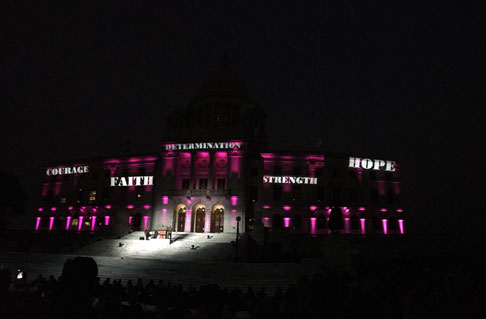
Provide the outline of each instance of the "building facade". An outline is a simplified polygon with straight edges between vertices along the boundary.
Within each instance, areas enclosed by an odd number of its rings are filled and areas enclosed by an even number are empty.
[[[396,162],[323,152],[272,151],[267,142],[267,114],[252,98],[245,84],[229,65],[228,57],[223,57],[220,68],[206,80],[188,106],[174,111],[167,117],[160,149],[150,154],[80,160],[75,163],[54,163],[45,167],[40,206],[35,223],[36,231],[105,231],[121,234],[131,230],[154,230],[171,229],[178,232],[236,232],[237,227],[243,232],[284,232],[316,235],[329,233],[328,222],[332,208],[338,208],[342,214],[343,226],[341,232],[353,234],[405,234],[405,213],[401,205],[399,166]]]

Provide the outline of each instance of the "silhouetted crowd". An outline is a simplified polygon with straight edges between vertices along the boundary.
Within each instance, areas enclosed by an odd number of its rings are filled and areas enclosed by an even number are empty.
[[[458,259],[451,260],[420,258],[396,261],[377,265],[338,267],[333,269],[323,268],[322,273],[311,278],[303,277],[286,289],[278,288],[271,291],[249,287],[244,290],[237,288],[223,288],[215,284],[198,287],[176,285],[162,281],[143,283],[141,279],[122,284],[121,280],[99,280],[96,261],[88,257],[77,257],[66,262],[59,280],[51,276],[47,278],[41,276],[31,281],[13,279],[11,271],[4,269],[0,270],[0,318],[121,318],[213,318],[367,318],[486,318],[483,304],[486,300],[482,264]]]

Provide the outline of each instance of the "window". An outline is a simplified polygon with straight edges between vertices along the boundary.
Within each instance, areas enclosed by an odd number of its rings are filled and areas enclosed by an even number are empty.
[[[359,221],[357,216],[353,214],[351,217],[351,229],[354,230],[358,230],[360,226],[359,225]]]
[[[110,178],[111,176],[111,171],[109,170],[105,170],[104,173],[104,177],[106,178]]]
[[[182,182],[182,189],[189,189],[189,179],[183,179]]]
[[[225,189],[225,181],[227,180],[219,178],[218,180],[217,178],[217,189]]]
[[[60,201],[61,204],[65,204],[66,202],[66,198],[63,194],[63,196],[61,196]]]
[[[324,175],[324,171],[322,167],[319,167],[315,169],[315,175],[318,176],[322,176]]]
[[[349,170],[348,173],[350,178],[354,178],[356,177],[356,173],[355,170]]]
[[[369,177],[371,180],[375,180],[376,179],[376,175],[375,171],[369,171]]]
[[[373,203],[377,203],[378,201],[378,193],[377,189],[371,189],[370,192],[370,198]]]
[[[385,177],[385,178],[387,181],[392,180],[392,176],[393,177],[391,172],[386,172]]]
[[[281,200],[282,194],[282,186],[279,184],[273,184],[273,200]]]
[[[341,191],[339,187],[334,187],[333,190],[333,198],[334,202],[340,202],[341,200]]]
[[[353,203],[355,203],[357,200],[357,190],[354,188],[350,188],[349,191],[349,201]]]
[[[256,202],[258,199],[258,188],[255,186],[251,186],[250,189],[250,199],[254,202]]]
[[[80,188],[79,190],[78,188],[77,201],[79,204],[83,199],[84,195],[83,197],[84,193],[82,188]]]
[[[145,168],[139,168],[138,171],[138,176],[145,176]]]
[[[95,190],[91,190],[89,194],[89,202],[94,202],[96,199],[96,192]]]
[[[127,177],[129,175],[129,171],[126,167],[124,170],[123,168],[122,175],[122,176]]]
[[[281,166],[275,166],[274,169],[274,175],[278,175],[277,176],[281,175]]]
[[[300,176],[301,174],[301,168],[297,166],[294,166],[293,169],[293,175],[296,176]]]
[[[91,176],[92,180],[96,180],[98,177],[98,172],[97,171],[93,171],[91,174]]]
[[[389,204],[393,204],[395,201],[395,195],[393,191],[391,190],[387,190],[387,203]]]
[[[52,204],[54,197],[54,192],[53,190],[49,190],[48,192],[47,199],[48,204]]]
[[[102,195],[103,202],[104,200],[105,202],[109,200],[109,190],[111,190],[107,187],[106,186],[103,190]]]
[[[207,189],[208,183],[208,179],[206,178],[202,178],[200,179],[199,180],[199,189]]]
[[[127,192],[128,188],[126,187],[121,187],[120,190],[120,199],[122,200],[126,200],[127,196]]]
[[[323,214],[319,214],[317,217],[317,229],[325,229],[326,227],[327,219],[325,215]]]
[[[296,230],[300,230],[302,222],[301,219],[300,215],[295,215],[292,217],[292,221],[293,229]]]

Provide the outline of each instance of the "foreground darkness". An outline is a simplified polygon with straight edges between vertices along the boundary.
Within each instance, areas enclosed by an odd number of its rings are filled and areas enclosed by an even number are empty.
[[[204,79],[215,70],[224,49],[229,51],[234,69],[245,79],[255,99],[269,114],[270,145],[276,149],[313,149],[320,136],[327,151],[342,151],[357,156],[395,160],[401,164],[405,207],[410,213],[410,229],[419,232],[458,232],[470,235],[479,234],[479,225],[484,223],[483,181],[477,174],[485,159],[483,134],[484,108],[472,108],[473,92],[484,84],[477,75],[478,54],[485,45],[477,30],[479,2],[434,4],[402,2],[349,5],[314,1],[303,4],[273,3],[253,4],[218,1],[211,4],[178,2],[156,7],[145,4],[112,2],[52,5],[4,1],[0,15],[3,34],[1,57],[2,114],[0,124],[3,148],[0,165],[1,169],[18,176],[31,198],[27,208],[35,209],[40,191],[40,179],[44,163],[122,153],[125,141],[131,141],[131,152],[155,152],[160,144],[163,119],[174,108],[187,105]]]

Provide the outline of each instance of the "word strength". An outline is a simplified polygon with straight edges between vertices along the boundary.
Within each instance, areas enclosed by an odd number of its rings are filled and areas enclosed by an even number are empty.
[[[183,150],[187,150],[210,149],[241,149],[243,142],[215,142],[211,143],[207,142],[205,143],[198,143],[176,144],[168,144],[164,146],[166,151],[173,150],[171,151]]]
[[[353,157],[349,157],[349,167],[356,168],[371,169],[376,170],[385,169],[383,170],[388,171],[392,172],[395,171],[395,166],[396,162],[392,161],[387,161],[375,159],[362,159]]]
[[[263,176],[263,183],[268,183],[289,184],[317,184],[317,178],[309,177],[302,177],[282,176]]]
[[[130,176],[126,177],[111,177],[111,186],[140,186],[153,185],[153,176]]]

